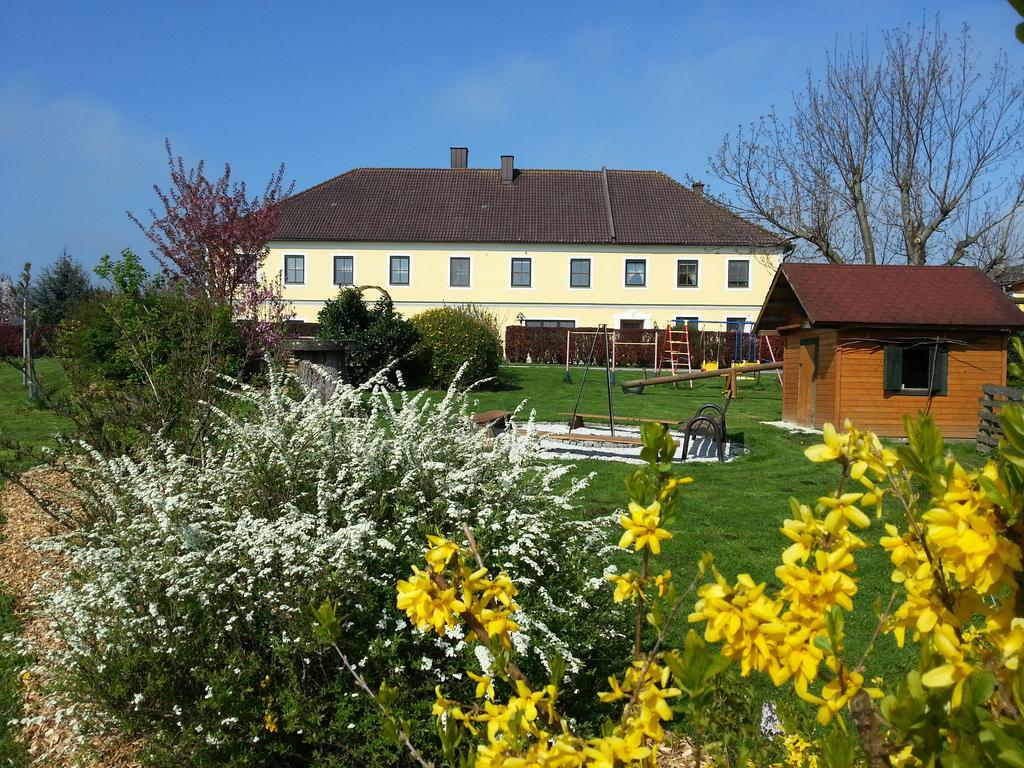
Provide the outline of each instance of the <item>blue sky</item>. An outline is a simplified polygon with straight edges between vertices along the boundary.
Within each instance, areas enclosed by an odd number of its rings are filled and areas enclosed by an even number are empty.
[[[518,167],[578,168],[657,168],[683,179],[687,174],[710,181],[706,162],[725,132],[775,106],[784,111],[809,68],[818,69],[830,44],[939,14],[948,30],[970,21],[978,46],[1024,59],[1024,48],[1013,39],[1014,12],[1004,0],[951,0],[926,4],[896,0],[743,2],[682,0],[675,2],[271,2],[65,2],[0,0],[0,273],[15,273],[25,259],[44,265],[66,248],[88,265],[127,246],[145,254],[148,244],[124,213],[143,213],[156,202],[151,187],[166,180],[162,143],[165,136],[190,163],[204,158],[215,168],[230,160],[237,175],[259,188],[281,161],[300,189],[357,166],[444,166],[450,145],[469,146],[471,166],[496,166],[501,153],[515,154]]]

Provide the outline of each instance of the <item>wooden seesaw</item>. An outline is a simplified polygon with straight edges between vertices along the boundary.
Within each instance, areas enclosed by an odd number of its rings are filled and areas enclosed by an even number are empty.
[[[727,378],[726,390],[733,399],[738,395],[737,377],[742,374],[773,370],[780,370],[784,367],[782,361],[762,364],[742,366],[651,378],[630,380],[622,383],[621,387],[623,392],[629,394],[641,394],[645,387],[682,382],[711,377],[722,376]]]

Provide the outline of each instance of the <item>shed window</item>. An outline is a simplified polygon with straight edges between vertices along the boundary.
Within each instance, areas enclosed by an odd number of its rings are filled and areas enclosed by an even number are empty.
[[[884,349],[884,387],[887,392],[911,395],[947,395],[948,363],[948,345],[929,343],[919,344],[887,344]]]

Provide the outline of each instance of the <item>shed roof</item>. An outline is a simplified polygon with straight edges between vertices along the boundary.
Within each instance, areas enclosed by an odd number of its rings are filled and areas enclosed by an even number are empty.
[[[796,313],[813,326],[1024,328],[1024,314],[983,271],[973,267],[933,266],[847,265],[800,263],[782,264],[776,274],[755,327],[759,330],[772,330],[791,323]]]
[[[499,169],[447,168],[356,168],[285,199],[274,239],[356,242],[416,242],[732,246],[781,248],[786,244],[772,233],[731,213],[726,208],[658,171],[634,170],[516,170],[512,183],[503,183]]]

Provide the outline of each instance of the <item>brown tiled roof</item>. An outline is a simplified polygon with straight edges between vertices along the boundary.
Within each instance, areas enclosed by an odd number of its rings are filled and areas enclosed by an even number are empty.
[[[778,270],[756,324],[757,330],[770,330],[791,322],[794,308],[800,311],[813,326],[923,326],[1024,328],[1024,315],[987,274],[976,268],[948,266],[835,265],[831,264],[786,263]]]
[[[517,170],[512,184],[503,184],[498,169],[438,169],[364,168],[349,171],[286,199],[274,239],[362,242],[408,242],[673,245],[779,247],[784,244],[772,233],[739,217],[659,171],[607,170],[607,198],[602,171],[556,170]]]

